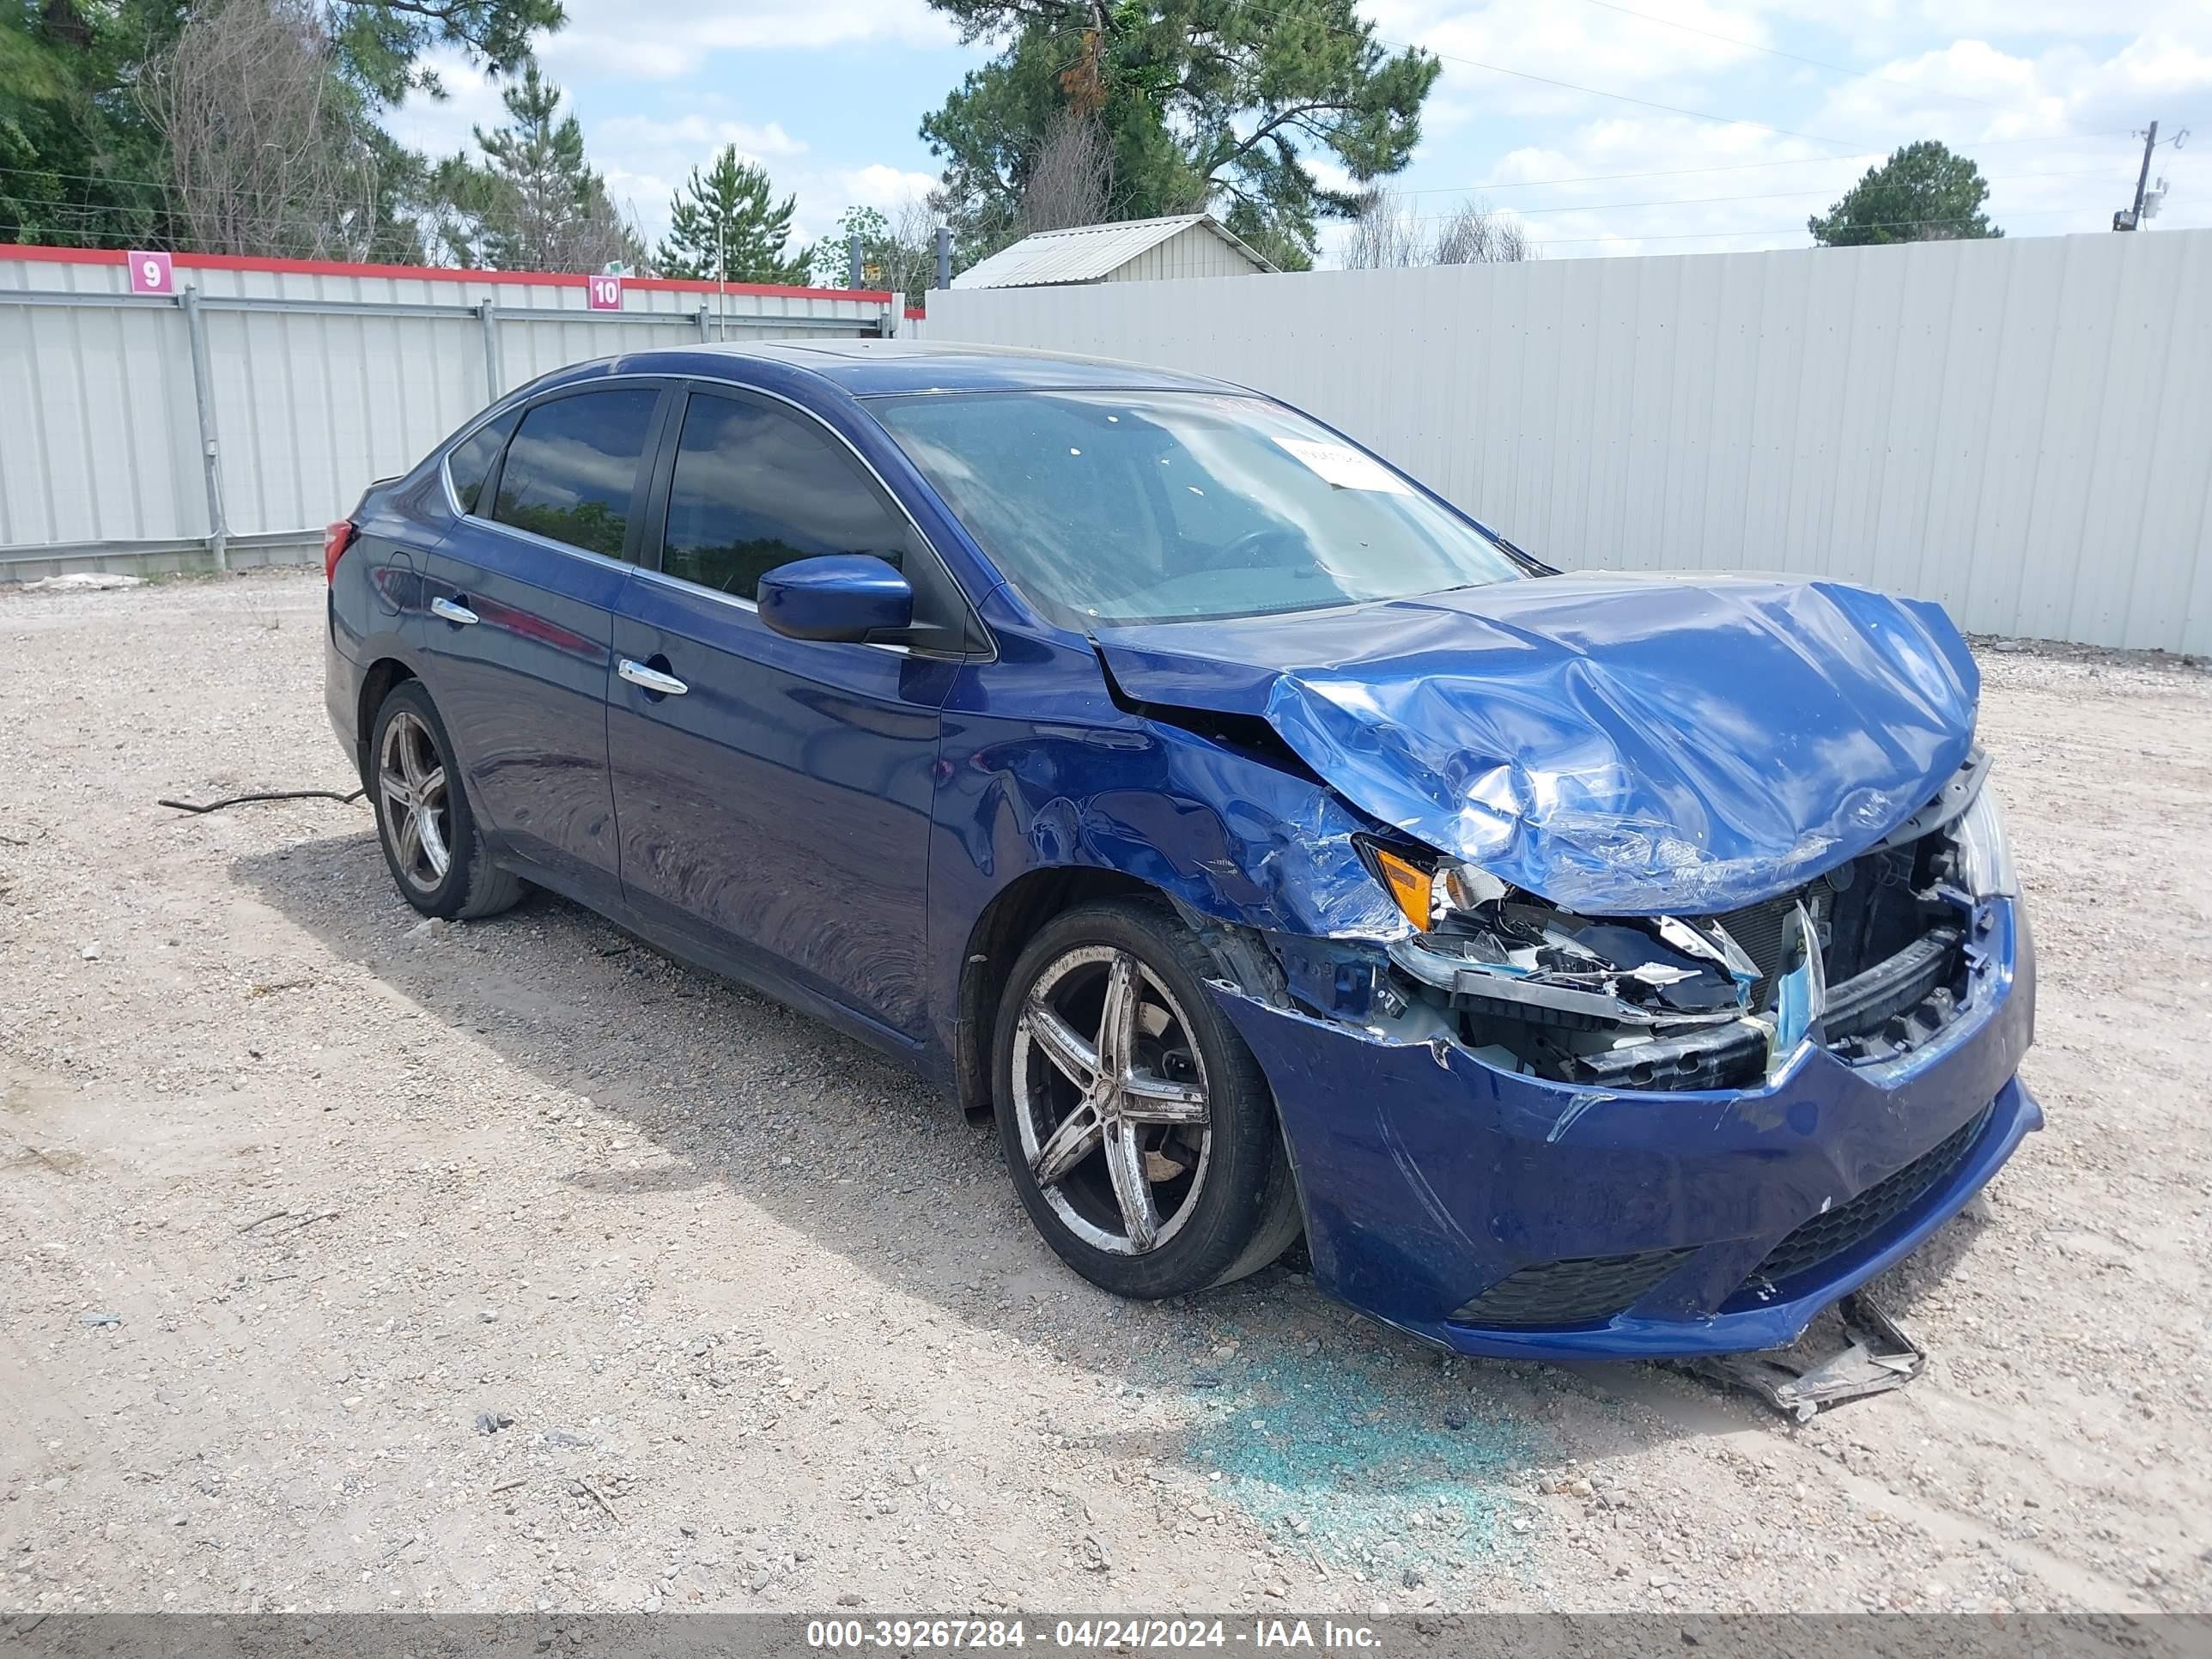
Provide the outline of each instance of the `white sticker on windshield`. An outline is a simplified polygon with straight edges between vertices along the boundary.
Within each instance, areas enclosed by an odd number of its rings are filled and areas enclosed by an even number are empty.
[[[1369,456],[1346,445],[1277,437],[1273,440],[1331,485],[1340,488],[1401,495],[1412,493],[1407,483]]]

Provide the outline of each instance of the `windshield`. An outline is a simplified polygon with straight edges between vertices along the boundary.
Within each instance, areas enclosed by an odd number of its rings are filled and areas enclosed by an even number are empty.
[[[1147,392],[930,394],[872,400],[872,410],[1010,581],[1062,625],[1085,630],[1097,623],[1170,622],[1301,611],[1490,583],[1527,574],[1502,548],[1370,457],[1306,418],[1261,398],[1200,393]]]

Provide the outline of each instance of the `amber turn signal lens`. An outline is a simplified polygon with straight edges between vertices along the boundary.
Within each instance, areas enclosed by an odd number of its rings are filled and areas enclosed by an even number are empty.
[[[1417,932],[1425,933],[1430,930],[1432,913],[1432,875],[1383,848],[1376,848],[1372,853],[1380,874],[1396,904]]]

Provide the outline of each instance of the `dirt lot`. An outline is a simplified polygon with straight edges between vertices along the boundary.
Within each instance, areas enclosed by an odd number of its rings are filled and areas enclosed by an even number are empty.
[[[1935,1357],[1918,1383],[1797,1426],[1672,1371],[1455,1362],[1353,1317],[1284,1269],[1179,1305],[1119,1306],[1066,1273],[1021,1217],[988,1131],[871,1054],[767,1002],[667,963],[584,912],[543,897],[489,923],[425,928],[392,891],[362,806],[307,801],[183,817],[153,799],[352,783],[320,710],[320,573],[0,599],[0,1607],[204,1609],[982,1608],[2203,1608],[2212,1605],[2212,677],[2165,664],[2073,653],[1985,652],[1986,715],[2042,953],[2041,1034],[2027,1070],[2051,1119],[1991,1190],[1884,1287]]]

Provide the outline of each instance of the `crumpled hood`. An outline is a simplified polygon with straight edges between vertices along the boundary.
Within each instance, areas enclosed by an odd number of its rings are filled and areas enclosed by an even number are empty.
[[[1705,914],[1729,910],[1784,892],[1870,848],[1928,801],[1967,756],[1973,732],[1979,677],[1966,645],[1939,605],[1825,581],[1704,574],[1698,576],[1551,576],[1321,612],[1207,623],[1099,628],[1096,643],[1121,690],[1142,702],[1263,716],[1298,756],[1349,801],[1374,817],[1566,908],[1586,915]]]

